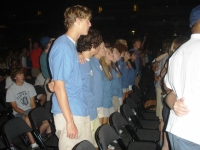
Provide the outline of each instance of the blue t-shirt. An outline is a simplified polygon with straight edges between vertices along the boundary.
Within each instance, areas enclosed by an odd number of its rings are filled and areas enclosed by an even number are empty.
[[[45,78],[50,78],[50,72],[48,62],[47,53],[45,52],[43,52],[40,57],[40,64],[42,73]]]
[[[90,59],[93,72],[94,76],[93,77],[94,82],[93,89],[94,94],[95,98],[95,104],[96,108],[103,107],[103,80],[102,82],[103,70],[101,64],[100,65],[99,60],[94,57],[93,57]]]
[[[105,108],[109,108],[113,107],[112,100],[112,82],[111,81],[113,80],[108,80],[105,75],[104,73],[103,78],[103,107]]]
[[[118,96],[120,98],[122,98],[123,94],[122,81],[122,70],[121,72],[123,63],[122,57],[118,62],[118,67],[121,73],[121,75],[119,79],[120,85],[120,90]]]
[[[112,96],[119,96],[119,93],[121,89],[120,86],[120,77],[121,77],[120,73],[116,71],[113,69],[112,68],[112,73],[113,79],[111,80],[112,86],[111,90],[112,88]]]
[[[136,72],[137,71],[133,68],[130,68],[129,71],[129,85],[131,85],[131,86],[135,84]]]
[[[49,56],[49,64],[51,72],[52,77],[54,81],[59,80],[63,81],[65,84],[65,88],[68,98],[69,105],[73,116],[88,116],[87,106],[84,99],[82,91],[82,79],[81,77],[79,64],[77,52],[75,45],[66,35],[62,35],[55,41],[50,51]],[[56,95],[55,96],[55,92],[52,97],[52,108],[51,112],[55,115],[56,114],[62,113],[58,103]]]
[[[129,68],[127,63],[125,62],[123,62],[121,67],[122,77],[122,88],[128,88],[129,84]]]
[[[93,84],[94,86],[93,79],[93,72],[91,66],[90,60],[88,61],[87,61],[83,64],[80,63],[80,68],[82,79],[83,84],[82,87],[83,95],[87,105],[88,111],[90,118],[91,122],[93,120],[97,117],[97,110],[95,106],[95,99],[93,91]]]

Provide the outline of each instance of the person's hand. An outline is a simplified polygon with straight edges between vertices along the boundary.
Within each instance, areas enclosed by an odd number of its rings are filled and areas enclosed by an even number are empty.
[[[76,125],[74,123],[74,122],[70,124],[68,122],[66,127],[67,131],[67,137],[71,139],[75,139],[78,138],[78,131]]]
[[[54,87],[55,81],[54,83],[53,79],[48,83],[48,87],[49,91],[53,93],[54,91],[55,93],[54,89]]]
[[[188,108],[184,103],[184,98],[182,98],[178,100],[174,103],[173,109],[176,115],[180,117],[187,115],[189,113],[189,109]]]
[[[80,63],[83,64],[87,61],[86,60],[84,56],[82,56],[84,55],[78,52],[78,58]]]

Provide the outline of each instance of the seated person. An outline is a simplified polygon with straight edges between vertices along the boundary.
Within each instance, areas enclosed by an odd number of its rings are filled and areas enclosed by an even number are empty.
[[[24,72],[23,68],[17,67],[11,71],[11,78],[14,83],[13,83],[7,91],[6,96],[6,102],[10,102],[13,109],[13,114],[15,117],[19,117],[22,118],[31,128],[31,124],[29,119],[28,116],[29,111],[30,111],[35,108],[35,100],[34,98],[36,94],[34,87],[30,84],[24,81]],[[38,145],[36,143],[34,138],[30,132],[28,132],[27,135],[31,143],[31,147],[34,148],[38,147]],[[41,126],[40,129],[40,133],[42,133],[49,127],[49,123],[46,121],[44,121]]]

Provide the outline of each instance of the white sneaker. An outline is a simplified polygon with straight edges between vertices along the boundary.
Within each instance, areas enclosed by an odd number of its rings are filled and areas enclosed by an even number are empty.
[[[114,143],[118,143],[115,139],[113,142]]]
[[[113,150],[115,149],[115,147],[111,145],[110,146],[109,144],[108,149]]]
[[[34,149],[39,147],[40,146],[36,143],[32,144],[31,143],[31,148]]]
[[[120,135],[123,131],[121,130],[119,130]]]

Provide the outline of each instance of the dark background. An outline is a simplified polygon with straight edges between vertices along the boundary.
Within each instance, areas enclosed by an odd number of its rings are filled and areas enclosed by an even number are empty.
[[[27,38],[31,37],[36,40],[38,40],[43,36],[47,35],[56,38],[66,32],[63,23],[63,13],[68,6],[79,4],[89,7],[93,11],[93,16],[91,22],[93,28],[100,30],[103,35],[104,39],[112,42],[119,38],[127,39],[130,47],[131,39],[135,37],[143,38],[145,34],[147,38],[145,45],[154,50],[159,50],[163,41],[168,38],[174,38],[174,35],[190,37],[189,19],[189,15],[193,7],[194,7],[200,4],[200,0],[0,0],[0,50],[1,54],[10,49],[20,51],[23,46],[28,46],[28,42]],[[137,6],[137,11],[134,11],[134,5]],[[101,7],[103,11],[99,12],[99,7]],[[135,30],[135,34],[133,35],[131,30]]]

